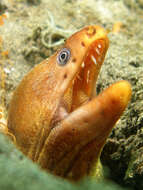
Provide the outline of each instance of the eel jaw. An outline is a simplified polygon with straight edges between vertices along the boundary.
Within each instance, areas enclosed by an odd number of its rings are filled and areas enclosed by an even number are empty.
[[[129,83],[125,81],[121,81],[112,85],[106,89],[100,94],[87,103],[83,105],[68,115],[59,125],[51,130],[50,134],[46,141],[44,150],[43,155],[46,155],[45,159],[39,159],[38,162],[41,166],[43,168],[51,172],[56,175],[74,180],[78,180],[85,176],[89,175],[92,171],[96,164],[107,138],[116,122],[119,118],[125,109],[130,98],[131,94],[131,88]]]

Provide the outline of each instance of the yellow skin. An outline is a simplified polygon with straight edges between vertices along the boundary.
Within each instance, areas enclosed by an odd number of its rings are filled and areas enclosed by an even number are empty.
[[[96,95],[95,85],[100,68],[104,60],[105,55],[108,48],[108,40],[107,35],[104,29],[98,26],[89,26],[72,35],[66,42],[64,46],[52,56],[36,66],[25,77],[15,91],[11,101],[8,116],[8,132],[14,136],[16,140],[15,142],[18,148],[26,155],[35,162],[39,164],[45,170],[59,176],[74,180],[78,180],[85,176],[90,175],[95,166],[108,136],[116,122],[124,111],[131,96],[131,91],[130,84],[125,81],[118,82],[112,85],[97,96]]]

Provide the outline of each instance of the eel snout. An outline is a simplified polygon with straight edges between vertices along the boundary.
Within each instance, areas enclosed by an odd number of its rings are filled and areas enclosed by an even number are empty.
[[[129,83],[125,81],[121,81],[114,84],[109,87],[96,97],[87,103],[83,105],[74,111],[66,118],[62,121],[60,125],[54,128],[51,132],[47,140],[46,144],[45,151],[47,151],[47,157],[44,163],[42,159],[42,167],[47,169],[58,175],[73,178],[76,180],[90,173],[98,158],[108,136],[116,122],[119,118],[125,109],[131,96],[131,88]]]

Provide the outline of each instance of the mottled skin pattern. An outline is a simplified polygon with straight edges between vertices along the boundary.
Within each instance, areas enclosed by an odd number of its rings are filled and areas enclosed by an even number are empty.
[[[92,174],[102,149],[109,134],[116,122],[123,112],[131,96],[131,89],[129,83],[125,81],[118,82],[112,85],[97,96],[95,86],[100,68],[104,60],[105,55],[108,48],[108,39],[105,30],[98,26],[89,26],[72,35],[66,42],[64,46],[52,56],[36,66],[26,75],[15,91],[11,101],[8,116],[8,132],[15,136],[17,146],[22,152],[47,171],[59,176],[74,180],[78,180],[85,176]],[[59,58],[65,60],[64,64],[59,62]],[[63,51],[67,51],[69,55],[63,55]]]

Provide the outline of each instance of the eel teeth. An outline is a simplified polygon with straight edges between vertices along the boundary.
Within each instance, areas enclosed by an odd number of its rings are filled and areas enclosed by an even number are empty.
[[[97,65],[97,63],[96,58],[92,55],[91,54],[91,58],[95,65]]]
[[[85,63],[83,62],[81,66],[83,69],[85,67]]]

